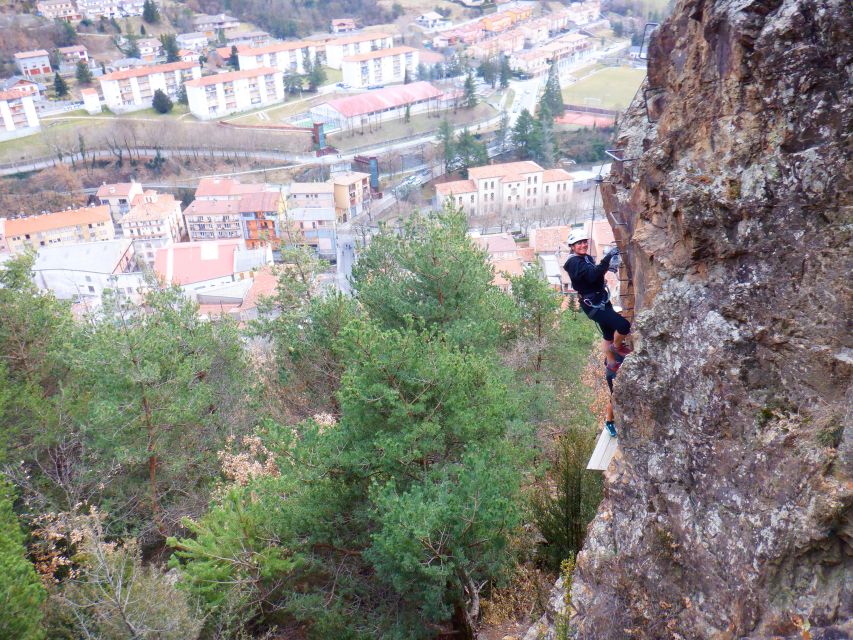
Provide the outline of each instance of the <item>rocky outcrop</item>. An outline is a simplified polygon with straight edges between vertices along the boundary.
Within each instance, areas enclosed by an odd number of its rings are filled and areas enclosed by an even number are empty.
[[[851,126],[853,122],[853,5],[847,0],[690,0],[681,2],[652,40],[645,94],[630,108],[617,140],[623,159],[603,188],[605,207],[625,244],[635,300],[636,350],[620,371],[616,399],[621,451],[606,474],[606,495],[579,558],[571,594],[580,639],[662,638],[715,639],[790,637],[846,638],[853,632],[853,522],[852,340],[848,323],[851,317]]]

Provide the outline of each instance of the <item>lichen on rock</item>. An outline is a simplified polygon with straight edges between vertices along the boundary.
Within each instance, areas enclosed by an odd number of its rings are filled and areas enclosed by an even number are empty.
[[[606,474],[605,497],[579,558],[571,593],[579,639],[802,637],[807,626],[812,638],[844,638],[853,633],[852,537],[853,469],[851,319],[851,133],[853,126],[853,5],[847,0],[682,0],[652,39],[645,93],[629,108],[616,141],[627,161],[617,164],[601,192],[611,220],[623,224],[635,303],[636,352],[625,361],[615,396],[621,451]]]

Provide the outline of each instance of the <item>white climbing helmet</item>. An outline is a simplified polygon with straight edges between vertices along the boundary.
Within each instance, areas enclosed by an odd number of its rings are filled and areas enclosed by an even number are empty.
[[[578,229],[574,229],[571,231],[567,240],[567,244],[570,246],[580,241],[584,240],[588,240],[588,235],[582,227]]]

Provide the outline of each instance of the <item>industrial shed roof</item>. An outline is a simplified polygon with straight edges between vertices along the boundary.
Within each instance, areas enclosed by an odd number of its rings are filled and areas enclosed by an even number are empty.
[[[440,97],[444,93],[428,82],[421,81],[412,83],[385,88],[354,96],[331,100],[325,104],[346,117],[350,117],[384,110],[390,108],[396,108],[421,101]]]

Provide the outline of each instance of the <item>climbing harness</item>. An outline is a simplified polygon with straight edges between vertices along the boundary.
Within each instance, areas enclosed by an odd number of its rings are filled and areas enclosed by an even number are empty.
[[[581,299],[583,303],[592,309],[587,314],[590,319],[594,319],[594,316],[600,311],[604,310],[610,299],[610,294],[609,290],[606,286],[603,290],[589,295],[589,296]],[[593,303],[590,298],[600,296],[598,295],[603,295],[602,301],[597,304]]]

